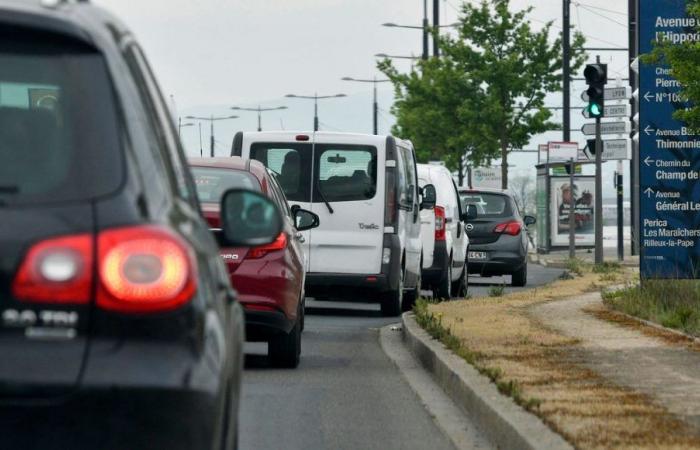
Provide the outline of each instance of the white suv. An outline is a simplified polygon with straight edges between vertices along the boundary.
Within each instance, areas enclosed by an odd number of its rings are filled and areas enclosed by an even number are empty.
[[[466,232],[464,222],[471,218],[462,209],[457,188],[448,169],[440,165],[417,164],[420,188],[426,190],[426,185],[434,185],[437,195],[435,208],[421,211],[423,256],[422,265],[422,286],[432,290],[435,297],[447,299],[466,296],[468,288],[468,272],[467,268],[469,239]]]
[[[421,290],[421,244],[420,203],[414,150],[411,143],[393,137],[342,133],[314,132],[242,132],[235,135],[231,155],[258,160],[278,174],[278,179],[292,209],[299,207],[313,212],[320,217],[320,227],[299,234],[297,238],[303,243],[306,255],[306,294],[314,298],[378,299],[383,315],[393,316],[411,308]],[[429,202],[422,206],[433,207]]]

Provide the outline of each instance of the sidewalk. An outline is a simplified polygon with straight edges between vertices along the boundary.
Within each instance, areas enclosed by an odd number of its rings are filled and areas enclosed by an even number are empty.
[[[566,264],[569,259],[569,252],[567,248],[566,250],[556,250],[546,254],[540,254],[533,252],[529,255],[531,262],[549,267],[565,268]],[[595,255],[593,250],[585,249],[577,249],[576,254],[577,258],[589,263],[593,263]],[[622,264],[629,267],[639,267],[639,256],[630,256],[630,247],[626,247],[624,260]],[[604,260],[617,262],[617,248],[604,247]]]
[[[581,362],[597,373],[619,385],[644,394],[660,404],[700,434],[700,353],[679,345],[672,345],[660,339],[646,336],[639,331],[623,327],[598,319],[588,312],[593,308],[604,308],[599,294],[589,294],[581,297],[538,305],[529,311],[545,325],[579,341],[582,349]]]

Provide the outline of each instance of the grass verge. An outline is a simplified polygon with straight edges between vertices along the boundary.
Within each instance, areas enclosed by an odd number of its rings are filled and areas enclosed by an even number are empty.
[[[607,292],[603,294],[604,301],[609,307],[627,314],[657,323],[666,327],[682,331],[693,336],[700,337],[700,282],[692,280],[647,280],[642,285],[632,286],[619,290]]]
[[[681,448],[700,448],[700,439],[680,421],[649,398],[614,384],[587,368],[578,342],[546,327],[527,313],[531,307],[543,302],[565,299],[631,280],[636,275],[619,267],[598,268],[576,261],[569,270],[574,279],[561,279],[547,286],[497,297],[485,297],[464,301],[433,303],[422,300],[415,307],[417,321],[427,332],[492,380],[503,394],[508,395],[527,410],[536,414],[577,448],[586,449],[613,448],[654,449]]]

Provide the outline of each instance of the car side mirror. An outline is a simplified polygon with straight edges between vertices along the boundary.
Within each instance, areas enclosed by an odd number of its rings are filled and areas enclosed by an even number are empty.
[[[466,213],[463,213],[461,219],[462,221],[466,222],[475,220],[478,216],[478,211],[476,205],[472,204],[468,204],[466,208],[467,209]]]
[[[420,205],[420,210],[426,210],[433,209],[436,204],[436,191],[434,185],[430,184],[426,184],[422,189],[422,201]]]
[[[536,222],[536,218],[532,216],[527,215],[523,217],[523,220],[526,226],[534,225]]]
[[[299,208],[294,209],[294,216],[295,226],[298,231],[303,231],[318,227],[320,224],[320,220],[318,215],[310,211]]]
[[[275,241],[283,229],[283,219],[278,207],[273,201],[261,193],[243,189],[232,189],[225,192],[221,201],[221,220],[224,244],[231,247],[237,247],[242,246],[246,247],[270,244]]]

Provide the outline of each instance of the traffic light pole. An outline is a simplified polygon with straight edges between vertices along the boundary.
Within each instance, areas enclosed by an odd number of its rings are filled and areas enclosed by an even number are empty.
[[[570,161],[569,187],[570,191],[569,204],[569,258],[572,259],[576,258],[575,241],[576,228],[575,207],[576,209],[575,200],[575,191],[574,187],[575,175],[575,170],[576,166],[573,157]]]
[[[601,132],[601,119],[599,116],[596,120],[596,131],[595,180],[595,210],[594,214],[595,230],[595,264],[602,264],[604,259],[603,254],[603,221],[602,168],[602,150],[603,146]]]
[[[622,167],[622,162],[620,161],[618,165],[618,172],[616,172],[615,177],[617,200],[617,208],[618,212],[617,219],[617,239],[618,261],[624,261],[624,238],[623,234],[624,228],[624,215],[623,192],[624,187],[623,182],[623,175],[621,171]]]
[[[562,52],[563,71],[562,74],[563,82],[562,86],[563,90],[562,94],[563,98],[563,142],[570,142],[570,108],[571,93],[570,88],[571,71],[570,64],[570,0],[563,0],[563,19]]]

